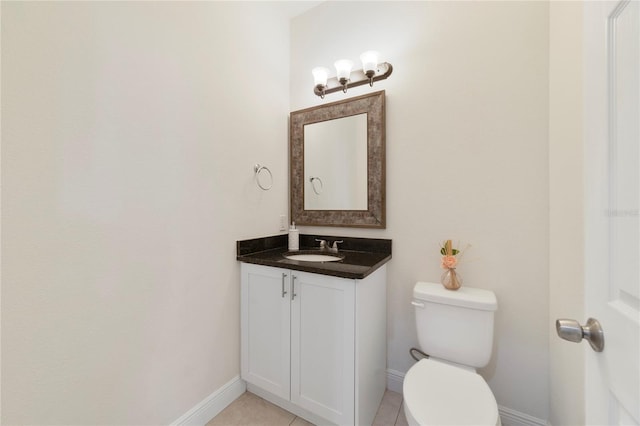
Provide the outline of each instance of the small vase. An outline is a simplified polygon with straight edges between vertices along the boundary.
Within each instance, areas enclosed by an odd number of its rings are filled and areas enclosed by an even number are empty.
[[[462,283],[462,278],[457,273],[455,268],[447,268],[441,277],[441,282],[444,287],[449,290],[457,290],[461,287]]]

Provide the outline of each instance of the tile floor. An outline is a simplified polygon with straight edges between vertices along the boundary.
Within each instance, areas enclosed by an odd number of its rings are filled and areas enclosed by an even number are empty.
[[[226,408],[206,425],[209,426],[290,426],[310,426],[311,424],[303,419],[247,391]],[[402,407],[402,395],[391,391],[387,390],[379,407],[372,426],[408,426]]]

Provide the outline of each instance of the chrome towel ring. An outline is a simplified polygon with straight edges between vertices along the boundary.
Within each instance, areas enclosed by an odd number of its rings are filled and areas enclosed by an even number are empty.
[[[313,191],[318,195],[320,195],[322,193],[323,189],[323,184],[322,180],[318,177],[310,177],[309,180],[311,184]],[[320,189],[318,190],[315,183],[317,181],[318,181],[320,185]]]
[[[260,189],[265,190],[270,190],[273,185],[273,176],[271,172],[268,167],[262,166],[259,164],[255,164],[254,169],[256,182]],[[263,171],[268,173],[269,179],[269,184],[267,185],[263,184],[260,179],[261,173],[264,175]]]

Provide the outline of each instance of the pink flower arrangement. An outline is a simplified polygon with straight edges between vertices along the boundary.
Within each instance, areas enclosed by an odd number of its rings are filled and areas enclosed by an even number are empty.
[[[455,268],[457,264],[457,259],[455,256],[451,255],[446,255],[442,257],[441,266],[444,270],[445,269]]]
[[[446,270],[442,275],[440,280],[443,286],[448,290],[458,290],[462,285],[462,279],[457,273],[455,269],[458,263],[458,258],[455,256],[459,254],[461,258],[462,254],[458,249],[453,249],[451,240],[446,240],[441,246],[440,254],[442,255],[441,262],[441,267]]]
[[[441,261],[441,267],[444,269],[451,269],[456,267],[458,260],[455,256],[459,253],[459,250],[452,248],[452,244],[451,240],[446,240],[441,246],[440,253],[443,255]]]

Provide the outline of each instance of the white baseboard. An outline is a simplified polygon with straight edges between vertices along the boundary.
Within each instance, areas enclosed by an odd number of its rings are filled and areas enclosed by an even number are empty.
[[[404,374],[398,371],[390,369],[387,369],[387,389],[394,392],[402,394],[403,392],[403,386]]]
[[[498,405],[499,412],[503,426],[548,426],[548,421],[534,417],[509,408]]]
[[[203,426],[211,420],[225,408],[246,391],[246,383],[237,376],[230,381],[211,394],[178,419],[171,424],[172,426],[185,425]]]
[[[550,426],[546,420],[540,419],[517,411],[509,408],[498,405],[499,414],[502,422],[502,426]],[[395,370],[387,369],[387,389],[394,392],[402,394],[403,392],[403,382],[405,374]]]

